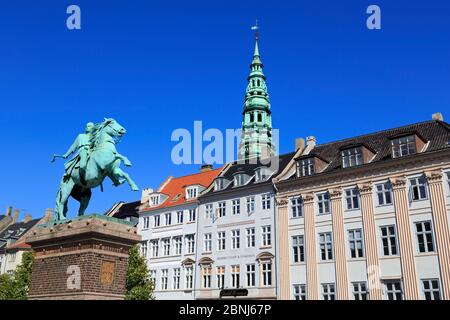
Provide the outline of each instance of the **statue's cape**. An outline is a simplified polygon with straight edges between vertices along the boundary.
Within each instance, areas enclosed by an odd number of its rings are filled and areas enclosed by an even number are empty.
[[[77,155],[65,163],[65,172],[67,176],[70,176],[72,172],[76,167],[79,162],[80,158],[79,154],[77,154]]]

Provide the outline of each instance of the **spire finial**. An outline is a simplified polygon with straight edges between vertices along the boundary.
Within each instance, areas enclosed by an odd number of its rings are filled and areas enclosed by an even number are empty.
[[[250,30],[254,30],[255,32],[255,37],[256,41],[258,41],[259,31],[258,20],[256,20],[256,24],[250,28],[252,29]]]

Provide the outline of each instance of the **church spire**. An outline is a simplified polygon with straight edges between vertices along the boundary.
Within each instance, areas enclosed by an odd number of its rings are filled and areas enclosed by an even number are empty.
[[[254,157],[267,157],[274,154],[274,147],[272,144],[272,126],[271,119],[270,102],[266,84],[266,78],[263,72],[263,65],[260,57],[259,46],[259,27],[256,21],[256,25],[251,28],[255,31],[255,47],[252,62],[250,66],[250,73],[248,77],[248,84],[244,101],[244,106],[242,128],[242,134],[239,155],[239,159],[246,159]]]

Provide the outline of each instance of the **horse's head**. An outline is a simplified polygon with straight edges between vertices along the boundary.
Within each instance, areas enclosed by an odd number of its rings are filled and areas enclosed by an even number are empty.
[[[124,135],[126,134],[126,129],[122,126],[115,120],[111,118],[105,118],[103,124],[105,132],[109,135],[114,137],[118,137],[120,138]]]

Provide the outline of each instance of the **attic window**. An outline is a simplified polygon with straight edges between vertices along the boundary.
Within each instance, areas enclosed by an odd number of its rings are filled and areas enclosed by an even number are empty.
[[[17,231],[16,236],[19,236],[23,234],[26,230],[25,228],[21,228]]]
[[[14,232],[15,231],[9,230],[8,230],[4,237],[6,239],[10,238]]]
[[[224,189],[225,184],[225,180],[223,178],[219,178],[215,180],[214,189],[215,191],[219,191],[223,189]]]
[[[414,135],[411,135],[402,137],[392,139],[391,143],[392,147],[392,154],[393,158],[397,158],[415,154],[417,152],[416,147],[416,136]]]
[[[196,186],[194,187],[188,187],[186,190],[186,199],[193,199],[197,197],[198,191],[198,187]]]
[[[160,196],[158,195],[152,195],[149,200],[150,202],[150,206],[155,206],[159,205],[160,200]]]
[[[181,196],[180,192],[179,194],[178,194],[171,200],[174,202],[176,202]]]
[[[346,168],[356,166],[363,164],[362,149],[362,147],[357,147],[353,148],[350,148],[342,151],[342,162],[343,168]]]
[[[307,176],[314,175],[315,171],[315,160],[313,157],[297,161],[297,177],[302,177]]]
[[[245,183],[245,175],[243,174],[236,174],[234,177],[234,185],[235,187],[244,185]]]
[[[255,171],[255,182],[257,182],[266,181],[270,176],[270,172],[265,168],[257,168]]]

